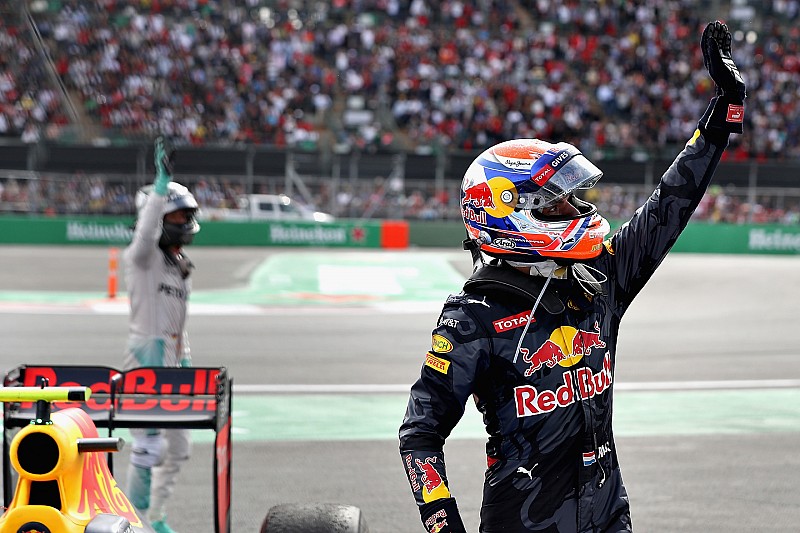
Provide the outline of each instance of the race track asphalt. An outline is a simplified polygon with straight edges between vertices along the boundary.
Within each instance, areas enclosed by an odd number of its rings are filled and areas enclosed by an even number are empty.
[[[423,531],[397,452],[396,432],[404,411],[408,387],[418,374],[444,295],[457,291],[469,267],[469,255],[457,249],[418,249],[405,252],[362,252],[324,249],[195,248],[188,251],[197,268],[188,325],[196,366],[227,366],[234,379],[234,417],[232,530],[236,533],[256,532],[271,505],[302,501],[352,504],[362,508],[372,533],[399,533]],[[623,319],[617,358],[615,421],[618,452],[631,501],[635,532],[799,532],[800,498],[797,481],[800,470],[800,347],[796,336],[800,314],[800,257],[673,254],[668,257]],[[22,363],[65,363],[120,366],[127,328],[124,281],[115,299],[107,299],[108,248],[102,247],[0,246],[0,369],[8,370]],[[477,530],[485,458],[479,418],[470,408],[445,447],[450,483],[470,532]],[[197,431],[193,457],[182,474],[169,518],[178,532],[212,533],[211,435]],[[123,483],[127,449],[116,459],[117,475]]]

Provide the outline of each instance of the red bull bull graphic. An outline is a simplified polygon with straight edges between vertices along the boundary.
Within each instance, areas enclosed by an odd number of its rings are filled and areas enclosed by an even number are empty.
[[[487,182],[481,182],[465,189],[462,199],[462,205],[471,205],[478,208],[489,208],[493,209],[496,207],[493,196],[492,190]]]
[[[445,510],[441,509],[426,519],[424,525],[427,530],[431,533],[438,533],[444,530],[447,525],[447,514]]]
[[[424,461],[417,459],[414,460],[417,466],[422,472],[421,480],[425,490],[422,491],[423,501],[427,503],[438,499],[450,497],[450,494],[441,476],[434,466],[437,461],[437,457],[426,457]]]
[[[567,370],[563,374],[563,384],[554,391],[550,390],[537,391],[535,387],[528,385],[515,387],[515,401],[517,418],[534,416],[551,412],[558,408],[568,407],[576,402],[576,389],[571,371]],[[607,351],[603,361],[603,368],[595,374],[590,368],[580,368],[574,374],[577,381],[577,392],[581,401],[589,399],[604,392],[609,389],[612,383],[611,356]]]
[[[502,218],[514,211],[518,200],[518,195],[515,184],[506,177],[495,175],[491,178],[487,175],[485,181],[477,180],[470,185],[462,189],[461,199],[462,213],[465,219],[485,224],[487,215],[498,218]]]
[[[548,339],[533,353],[524,348],[520,350],[524,361],[530,365],[524,374],[528,378],[543,367],[554,368],[557,364],[568,367],[578,363],[582,357],[588,355],[594,347],[604,348],[607,344],[600,339],[599,325],[596,321],[592,331],[578,330],[569,326],[564,326],[553,331]]]

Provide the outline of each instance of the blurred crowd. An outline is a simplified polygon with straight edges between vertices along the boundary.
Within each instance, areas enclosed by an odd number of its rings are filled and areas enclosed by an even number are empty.
[[[457,182],[439,190],[429,181],[405,181],[378,176],[371,180],[343,181],[339,183],[321,180],[308,183],[307,196],[294,191],[286,191],[284,182],[275,180],[254,185],[251,192],[270,194],[288,193],[296,200],[315,210],[325,211],[339,218],[361,219],[366,218],[424,220],[460,220],[460,196]],[[10,178],[0,180],[0,213],[55,215],[133,215],[135,211],[135,185],[128,181],[101,176],[40,174],[28,179]],[[694,215],[693,219],[717,223],[800,224],[800,193],[786,189],[783,193],[751,199],[745,190],[712,185]],[[643,186],[626,186],[601,184],[583,194],[583,198],[594,203],[606,218],[619,221],[628,219],[653,191]],[[239,196],[250,189],[241,181],[205,177],[186,182],[202,208],[235,208]]]
[[[731,5],[723,2],[725,13],[707,13],[708,5],[690,0],[641,0],[630,2],[587,0],[336,0],[326,2],[312,0],[26,0],[52,66],[47,64],[23,18],[8,11],[0,20],[0,135],[19,137],[28,142],[55,137],[70,120],[55,82],[61,79],[80,121],[129,136],[167,135],[177,143],[263,143],[281,146],[318,146],[322,143],[366,149],[394,148],[415,150],[478,149],[512,137],[537,137],[572,142],[596,157],[650,153],[683,143],[691,134],[713,91],[697,42],[705,22],[734,14]],[[728,20],[734,34],[734,56],[748,84],[746,130],[750,134],[734,138],[730,159],[800,157],[800,9],[797,0],[737,3],[752,10],[750,17]]]

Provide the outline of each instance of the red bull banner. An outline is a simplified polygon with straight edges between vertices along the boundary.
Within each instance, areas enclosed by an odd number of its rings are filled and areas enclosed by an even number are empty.
[[[205,418],[212,429],[218,406],[216,396],[218,391],[220,374],[225,369],[215,368],[167,368],[161,367],[139,368],[123,372],[109,367],[75,366],[21,366],[19,385],[30,387],[47,386],[85,386],[93,390],[90,399],[79,406],[99,423],[108,418],[108,412],[111,407],[111,387],[117,387],[118,400],[115,406],[115,419],[128,415],[147,415],[152,418],[166,417],[171,418],[182,415],[200,420]],[[35,403],[22,401],[15,412],[15,418],[29,418],[35,415]],[[54,402],[53,411],[64,407],[74,407],[75,404]]]

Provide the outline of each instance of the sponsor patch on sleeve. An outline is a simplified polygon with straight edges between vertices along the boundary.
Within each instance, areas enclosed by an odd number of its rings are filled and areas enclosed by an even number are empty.
[[[535,318],[530,317],[530,311],[525,311],[515,315],[502,318],[493,322],[494,329],[498,333],[500,333],[526,325],[530,319],[535,323]]]
[[[739,105],[729,104],[727,111],[726,121],[729,122],[742,123],[744,115],[744,106]]]
[[[443,374],[447,374],[450,363],[450,361],[437,357],[430,352],[426,354],[425,365]]]
[[[432,351],[438,353],[445,353],[449,352],[453,349],[453,345],[448,339],[443,336],[435,333],[432,337]]]

